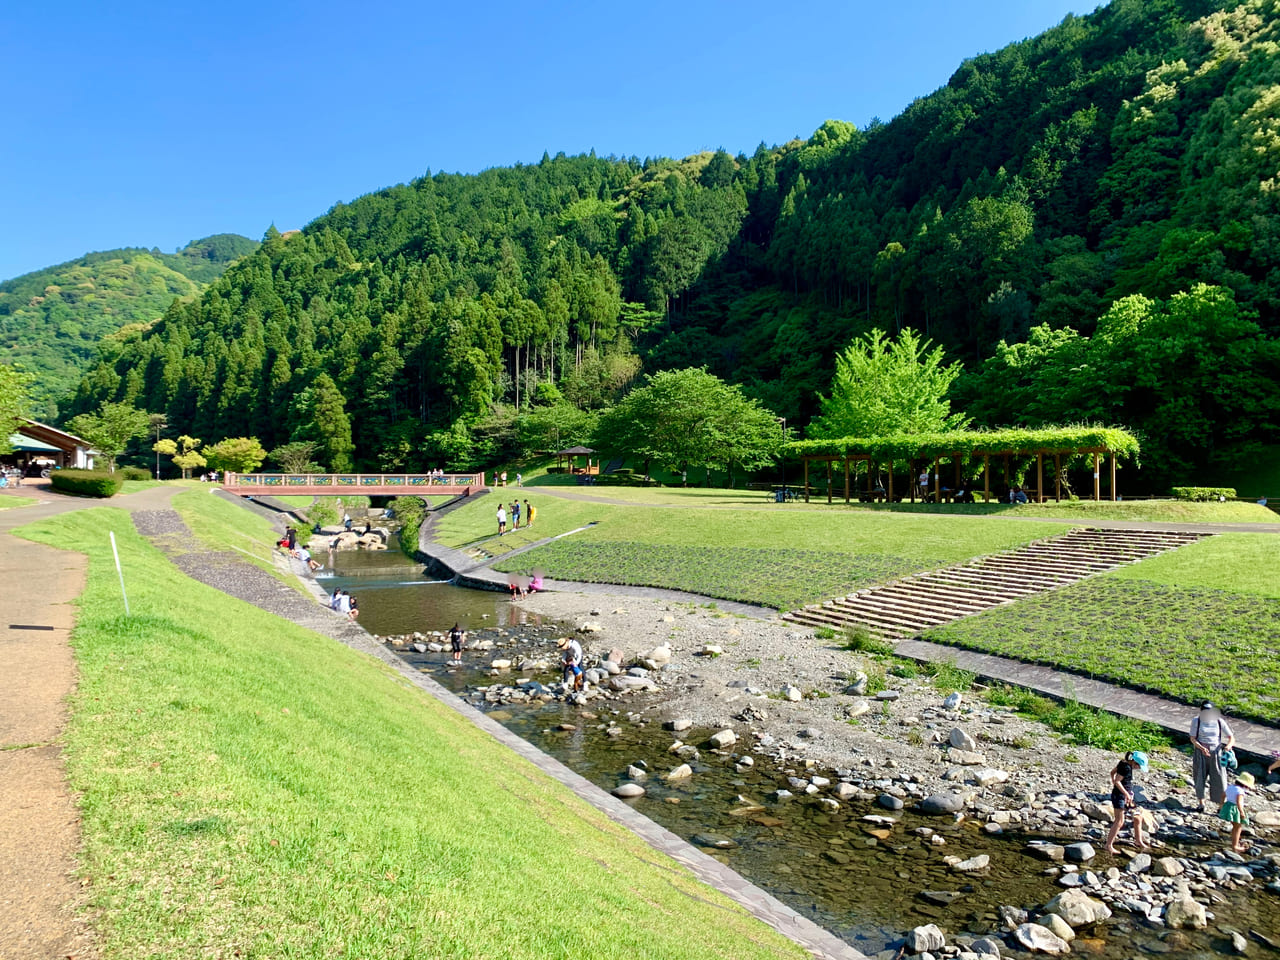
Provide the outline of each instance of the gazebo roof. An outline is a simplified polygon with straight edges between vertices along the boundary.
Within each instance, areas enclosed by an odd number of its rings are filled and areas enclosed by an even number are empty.
[[[555,456],[577,456],[593,454],[596,452],[594,449],[579,445],[557,452]]]

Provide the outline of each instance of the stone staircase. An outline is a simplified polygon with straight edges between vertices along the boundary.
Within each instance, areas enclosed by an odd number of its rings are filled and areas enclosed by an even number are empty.
[[[1013,551],[976,558],[966,563],[918,574],[784,614],[782,619],[807,626],[839,628],[861,625],[886,641],[916,636],[931,628],[1169,551],[1203,538],[1205,534],[1134,529],[1075,529],[1061,536],[1034,542]]]

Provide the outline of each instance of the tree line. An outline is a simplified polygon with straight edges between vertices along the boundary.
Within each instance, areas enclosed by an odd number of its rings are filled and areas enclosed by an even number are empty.
[[[1126,424],[1142,434],[1151,484],[1189,479],[1275,444],[1277,306],[1280,302],[1280,134],[1272,121],[1280,79],[1280,23],[1273,0],[1221,7],[1205,0],[1116,0],[1086,17],[1071,16],[1044,34],[963,63],[945,87],[916,101],[890,123],[826,122],[808,139],[735,156],[721,150],[679,160],[557,155],[472,176],[433,174],[338,205],[294,235],[269,231],[260,249],[234,264],[198,301],[174,302],[161,321],[108,342],[71,401],[71,414],[119,401],[162,413],[192,437],[258,436],[266,446],[315,442],[335,469],[479,468],[528,445],[581,437],[597,416],[622,401],[644,371],[706,369],[798,427],[817,415],[841,346],[876,329],[895,336],[911,327],[963,365],[950,397],[979,427],[1099,420]]]

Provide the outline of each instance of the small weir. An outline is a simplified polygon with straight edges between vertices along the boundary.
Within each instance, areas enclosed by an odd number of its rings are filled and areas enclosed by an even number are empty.
[[[468,651],[462,668],[449,667],[447,653],[403,654],[405,659],[533,744],[608,791],[627,780],[627,765],[642,763],[649,769],[645,795],[627,802],[870,956],[897,945],[913,926],[936,922],[950,937],[1002,932],[1001,906],[1036,908],[1064,889],[1022,850],[1031,835],[1012,825],[998,837],[983,833],[979,822],[895,812],[893,825],[862,819],[888,812],[865,804],[844,803],[835,811],[802,794],[778,801],[773,791],[788,788],[787,773],[759,755],[753,769],[739,770],[729,757],[712,753],[703,743],[713,730],[691,730],[677,736],[702,748],[690,778],[667,783],[657,775],[683,761],[668,752],[676,735],[661,729],[658,700],[648,694],[593,702],[582,708],[557,701],[488,705],[477,689],[516,680],[515,672],[492,678],[487,663],[496,656],[555,658],[552,642],[564,627],[543,622],[497,593],[459,589],[447,583],[363,578],[340,563],[332,582],[359,595],[363,624],[378,635],[445,630],[457,620],[474,639],[489,638],[497,645],[492,652]],[[1280,940],[1280,920],[1273,909],[1273,895],[1256,883],[1249,888],[1225,889],[1206,930],[1169,930],[1118,910],[1111,920],[1073,942],[1073,953],[1106,957],[1160,954],[1180,960],[1230,954],[1232,929]],[[949,854],[965,859],[982,853],[991,857],[988,870],[972,875],[955,873],[941,859]],[[790,772],[802,777],[835,772],[799,769]],[[1252,950],[1269,951],[1255,939]],[[551,684],[555,674],[535,678]],[[749,743],[735,749],[750,754]]]

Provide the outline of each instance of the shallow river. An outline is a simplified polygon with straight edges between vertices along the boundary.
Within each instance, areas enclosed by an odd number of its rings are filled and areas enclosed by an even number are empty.
[[[1005,904],[1028,908],[1039,906],[1063,889],[1042,873],[1045,866],[1020,852],[1029,836],[1015,827],[998,837],[982,835],[979,823],[898,813],[892,830],[860,818],[885,811],[853,803],[833,812],[804,797],[775,802],[768,794],[787,785],[784,773],[762,759],[750,773],[738,774],[726,759],[704,751],[690,779],[667,784],[653,777],[645,781],[646,795],[629,802],[647,816],[688,840],[728,838],[731,849],[703,848],[763,888],[870,955],[887,948],[915,925],[934,922],[949,934],[980,934],[1000,928],[998,908]],[[509,649],[554,659],[550,641],[557,631],[499,593],[466,590],[421,579],[421,569],[398,554],[339,553],[335,575],[320,579],[328,589],[343,587],[359,597],[363,626],[382,635],[446,629],[455,621]],[[654,774],[680,763],[667,750],[673,738],[643,709],[653,702],[635,697],[585,709],[558,703],[492,706],[469,697],[490,716],[608,791],[625,780],[626,765],[643,760]],[[1217,924],[1280,938],[1273,897],[1256,884],[1252,891],[1225,891],[1228,901],[1215,907],[1218,919],[1204,931],[1169,931],[1120,912],[1096,932],[1073,943],[1073,952],[1108,957],[1160,954],[1183,959],[1231,952],[1230,941]],[[405,659],[463,697],[490,683],[487,654],[468,654],[469,663],[457,670],[446,667],[447,654],[407,654]],[[979,877],[958,876],[941,861],[944,854],[968,858],[980,852],[991,856],[990,871]],[[701,743],[712,731],[691,731],[682,735],[690,743]],[[943,846],[914,831],[924,827],[946,838]],[[607,738],[603,728],[616,724],[622,733]],[[1255,942],[1250,949],[1266,953],[1267,948]],[[560,724],[574,724],[573,731],[557,730]]]

